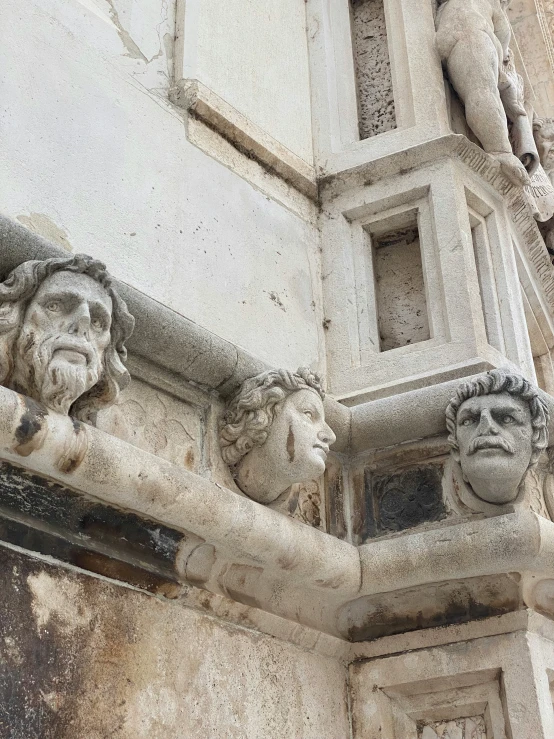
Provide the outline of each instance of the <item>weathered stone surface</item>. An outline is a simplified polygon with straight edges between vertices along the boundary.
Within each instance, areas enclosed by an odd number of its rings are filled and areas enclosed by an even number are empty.
[[[206,429],[205,411],[135,378],[121,398],[120,403],[111,409],[98,414],[96,426],[102,430],[112,434],[142,449],[193,471],[197,472],[202,468]]]
[[[414,228],[391,233],[374,241],[375,257],[375,269],[380,346],[381,352],[427,340],[430,336],[423,269],[418,229]]]
[[[383,0],[351,0],[352,12],[352,31],[355,54],[358,88],[359,122],[360,138],[364,139],[396,128],[395,108]]]
[[[326,422],[323,403],[324,393],[319,377],[306,368],[300,368],[295,374],[285,370],[269,371],[246,381],[228,404],[221,426],[220,437],[222,456],[230,466],[239,488],[252,499],[264,503],[272,503],[292,485],[316,479],[323,474],[330,446],[335,442],[336,436]]]
[[[367,509],[366,526],[366,536],[373,537],[390,532],[406,530],[427,522],[440,520],[446,516],[442,492],[442,467],[437,465],[412,468],[398,473],[380,474],[372,474],[369,470],[366,472],[365,493]]]
[[[10,739],[100,739],[111,736],[123,739],[217,737],[280,739],[283,735],[303,739],[335,739],[348,735],[345,668],[339,663],[249,630],[235,627],[181,606],[177,601],[161,600],[0,549],[2,592],[0,683],[0,727]],[[232,654],[232,664],[221,658]]]

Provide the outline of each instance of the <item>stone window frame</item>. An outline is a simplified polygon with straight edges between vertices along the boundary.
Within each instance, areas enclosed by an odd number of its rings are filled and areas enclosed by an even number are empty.
[[[385,17],[396,115],[396,128],[365,139],[360,140],[355,64],[351,25],[350,0],[308,0],[307,10],[309,47],[312,84],[312,97],[315,158],[319,165],[319,174],[324,176],[336,174],[380,156],[385,156],[449,132],[445,90],[441,67],[435,47],[434,4],[432,0],[384,0]],[[408,49],[418,47],[418,54],[409,54]]]
[[[408,390],[423,386],[437,372],[444,381],[455,375],[463,350],[470,357],[469,374],[511,364],[522,367],[530,377],[535,376],[522,303],[512,300],[521,288],[510,238],[511,228],[508,212],[498,207],[500,196],[460,163],[453,164],[444,160],[417,170],[410,169],[390,178],[369,180],[353,192],[342,193],[327,202],[321,222],[323,243],[323,283],[325,312],[331,320],[327,328],[327,363],[331,392],[346,405],[386,396],[391,388]],[[375,313],[371,267],[363,256],[368,247],[364,228],[417,209],[422,258],[428,295],[427,303],[432,338],[379,353],[359,339],[376,330],[369,325]],[[479,280],[471,234],[472,218],[470,211],[486,224],[487,237],[491,245],[494,285],[496,289],[505,354],[488,342],[482,306],[471,299],[479,294]],[[539,302],[536,282],[528,288]],[[467,321],[468,308],[473,318]]]
[[[417,225],[419,234],[421,257],[424,275],[424,284],[430,334],[430,338],[420,342],[388,350],[390,352],[407,352],[416,351],[443,341],[446,335],[442,313],[439,309],[442,299],[437,282],[433,284],[426,276],[426,267],[430,268],[435,259],[430,208],[427,198],[422,198],[374,215],[359,218],[351,222],[352,236],[351,244],[353,267],[352,275],[355,287],[353,293],[356,297],[358,340],[359,351],[352,345],[352,366],[363,366],[377,354],[383,353],[379,339],[377,296],[375,286],[375,267],[373,238],[395,230]]]
[[[374,739],[381,731],[389,739],[418,739],[418,728],[438,720],[484,715],[489,739],[503,739],[507,736],[550,738],[554,720],[550,691],[551,669],[554,646],[550,639],[524,630],[438,646],[350,663],[351,704],[353,713],[354,739]],[[522,699],[526,701],[526,711],[520,709]]]

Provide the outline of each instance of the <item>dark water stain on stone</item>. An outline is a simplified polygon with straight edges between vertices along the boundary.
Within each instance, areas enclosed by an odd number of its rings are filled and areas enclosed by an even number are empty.
[[[57,466],[59,470],[65,473],[70,474],[76,470],[81,464],[88,449],[88,440],[87,427],[76,419],[71,419],[72,421],[74,436],[67,440],[64,452],[58,461]]]
[[[72,704],[81,682],[78,655],[81,649],[80,640],[76,639],[71,643],[57,627],[56,616],[52,617],[47,628],[38,626],[33,609],[33,595],[29,587],[29,579],[47,570],[55,582],[55,571],[32,559],[0,548],[0,586],[3,594],[0,609],[0,737],[8,739],[60,739],[71,734]]]
[[[523,606],[517,584],[508,577],[499,575],[445,582],[405,590],[365,597],[348,605],[341,615],[342,629],[352,642],[369,641],[386,636],[429,628],[459,624],[500,615],[518,610]]]
[[[293,430],[290,424],[287,439],[287,451],[290,463],[294,462],[295,454],[295,439]]]
[[[44,442],[46,431],[44,421],[48,413],[47,409],[39,403],[28,397],[24,396],[22,397],[25,407],[25,411],[21,417],[19,426],[16,430],[15,435],[17,443],[14,449],[20,456],[28,456],[34,451],[41,448]]]

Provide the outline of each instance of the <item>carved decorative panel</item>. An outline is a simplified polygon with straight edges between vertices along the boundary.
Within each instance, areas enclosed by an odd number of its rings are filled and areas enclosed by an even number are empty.
[[[367,533],[370,537],[389,532],[399,531],[414,527],[428,521],[437,521],[447,515],[442,496],[442,467],[438,465],[429,465],[424,467],[416,467],[393,474],[372,475],[366,471]]]
[[[122,397],[120,404],[109,410],[98,414],[98,427],[146,451],[197,472],[201,461],[204,431],[203,410],[190,403],[186,402],[135,378]]]
[[[488,739],[486,730],[485,721],[483,716],[476,716],[474,717],[464,718],[455,720],[434,722],[423,727],[418,734],[418,739]]]

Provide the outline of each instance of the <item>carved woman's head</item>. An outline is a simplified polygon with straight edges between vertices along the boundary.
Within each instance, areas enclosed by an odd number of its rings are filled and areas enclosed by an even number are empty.
[[[113,403],[130,378],[124,364],[126,356],[125,342],[132,333],[134,321],[125,304],[114,289],[105,267],[102,263],[85,255],[75,257],[25,262],[14,269],[0,287],[0,383],[43,403],[48,407],[62,413],[69,413],[88,422],[94,412]]]
[[[335,434],[325,422],[323,402],[324,394],[319,378],[308,369],[300,369],[295,373],[284,370],[271,370],[246,380],[228,405],[220,432],[220,441],[223,458],[232,469],[239,488],[248,496],[260,502],[270,503],[294,483],[302,482],[319,477],[324,471],[329,447],[335,442]]]

